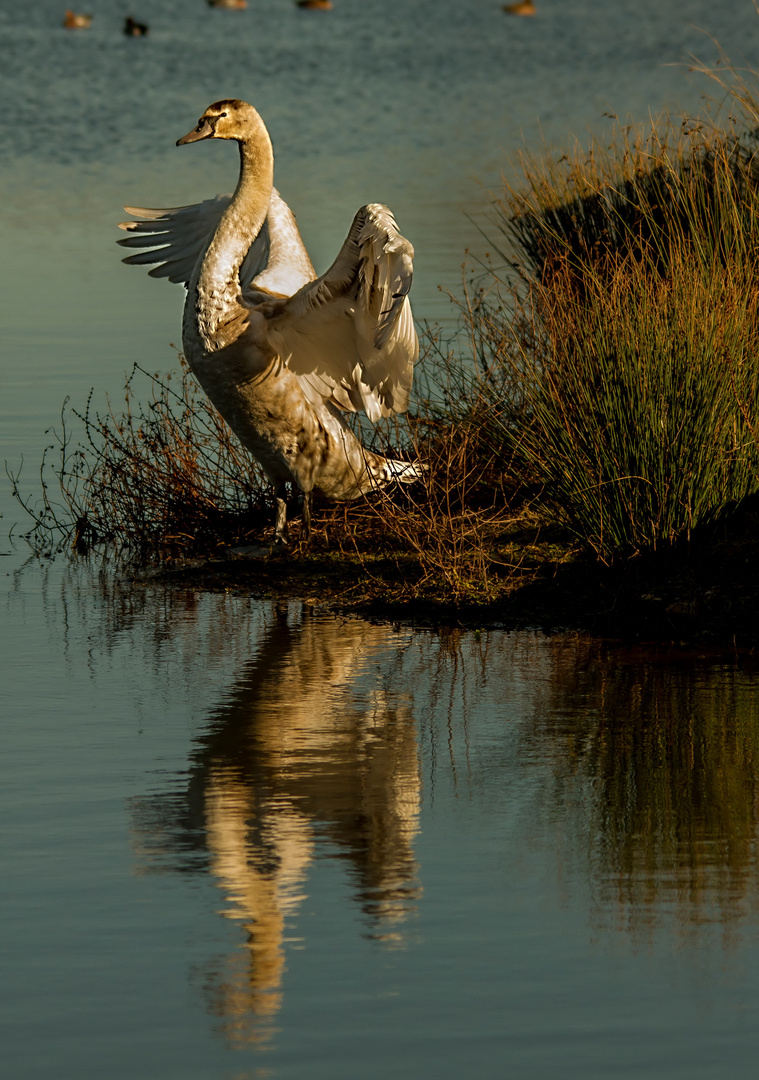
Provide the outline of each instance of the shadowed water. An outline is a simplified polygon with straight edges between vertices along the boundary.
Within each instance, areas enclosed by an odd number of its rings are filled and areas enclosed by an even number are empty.
[[[109,563],[31,562],[23,542],[5,539],[20,513],[0,486],[3,856],[3,1075],[19,1078],[298,1080],[628,1078],[702,1080],[753,1077],[759,1057],[757,674],[753,656],[623,648],[566,636],[418,631],[330,617],[313,604],[282,604],[140,584]],[[0,451],[31,492],[42,448],[65,396],[115,400],[134,360],[154,371],[174,368],[183,292],[121,263],[114,242],[123,204],[176,206],[233,188],[238,162],[228,146],[174,147],[211,100],[234,95],[254,102],[273,132],[277,185],[294,210],[318,271],[332,261],[358,205],[385,200],[417,250],[412,303],[417,318],[455,326],[455,308],[437,288],[456,289],[466,246],[486,251],[487,196],[519,150],[604,130],[606,112],[640,119],[667,106],[697,109],[705,84],[687,75],[687,56],[717,57],[711,34],[735,57],[756,55],[759,26],[752,4],[538,0],[534,19],[509,19],[492,0],[337,0],[329,15],[300,12],[289,0],[250,0],[246,12],[214,11],[201,1],[145,0],[128,11],[114,0],[95,0],[90,31],[64,32],[62,7],[42,1],[0,8],[0,120],[4,157],[0,236],[3,334],[0,340]],[[150,24],[147,39],[123,37],[125,14]]]
[[[310,605],[261,603],[250,598],[133,586],[106,573],[52,567],[42,580],[34,569],[16,575],[4,612],[20,629],[17,653],[25,658],[5,683],[15,707],[5,739],[2,786],[14,823],[7,840],[5,972],[15,988],[5,1049],[13,1075],[139,1075],[324,1077],[441,1075],[716,1077],[752,1075],[759,1044],[757,787],[759,679],[751,657],[631,650],[565,636],[487,632],[424,633],[319,615]]]

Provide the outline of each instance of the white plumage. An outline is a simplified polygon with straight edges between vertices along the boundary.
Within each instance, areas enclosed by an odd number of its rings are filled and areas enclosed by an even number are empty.
[[[334,499],[352,499],[391,480],[410,481],[420,477],[420,465],[387,459],[363,448],[342,417],[342,411],[363,411],[372,421],[407,408],[418,344],[408,297],[412,276],[413,249],[399,232],[389,208],[371,203],[358,211],[333,266],[317,278],[290,210],[273,186],[273,154],[267,130],[255,109],[242,101],[226,100],[210,105],[194,129],[178,145],[210,138],[234,139],[240,147],[240,177],[235,194],[169,210],[125,209],[139,219],[119,226],[133,234],[118,243],[143,250],[124,259],[129,264],[152,265],[151,275],[187,285],[182,338],[188,363],[208,395],[244,445],[255,455],[276,487],[278,503],[276,539],[285,540],[284,482],[294,483],[303,493],[306,532],[310,526],[310,495],[314,489]]]

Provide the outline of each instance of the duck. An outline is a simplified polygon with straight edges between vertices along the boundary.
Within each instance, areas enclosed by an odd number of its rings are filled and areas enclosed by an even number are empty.
[[[90,14],[75,13],[71,10],[66,10],[62,26],[67,29],[75,29],[90,28],[94,17]]]
[[[247,9],[247,0],[207,0],[209,6],[220,9],[237,10]]]
[[[311,10],[332,10],[333,5],[331,0],[296,0],[296,3],[299,8]]]
[[[118,241],[124,247],[146,249],[122,259],[126,264],[151,266],[150,275],[186,285],[182,338],[186,360],[207,396],[240,441],[257,460],[273,486],[276,503],[275,544],[287,545],[286,484],[302,493],[302,537],[310,538],[312,496],[315,491],[335,501],[352,500],[394,482],[409,483],[424,476],[423,464],[386,457],[364,447],[344,417],[346,413],[363,412],[371,422],[406,411],[419,347],[408,295],[413,275],[413,246],[401,235],[389,207],[374,202],[359,208],[335,260],[326,272],[317,277],[292,212],[273,185],[274,152],[267,128],[255,107],[235,98],[212,103],[177,147],[215,139],[237,142],[241,167],[235,192],[189,206],[169,209],[124,208],[135,219],[119,225],[131,235]]]
[[[131,16],[127,16],[123,28],[123,33],[128,36],[147,36],[149,32],[149,27],[145,24],[138,22]]]
[[[518,16],[535,16],[537,9],[534,0],[517,0],[517,2],[505,5],[504,4],[503,11],[508,14]]]

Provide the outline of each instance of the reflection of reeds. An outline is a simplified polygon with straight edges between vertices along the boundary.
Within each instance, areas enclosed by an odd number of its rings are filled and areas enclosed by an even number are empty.
[[[729,927],[754,905],[759,894],[759,736],[756,680],[738,669],[721,665],[715,670],[692,655],[629,655],[596,642],[554,640],[550,645],[554,660],[550,697],[529,737],[546,749],[556,778],[551,803],[562,808],[565,855],[591,862],[590,878],[600,906],[618,925],[650,926],[671,914],[682,930],[700,923],[717,921]]]
[[[423,758],[430,763],[429,790],[441,790],[446,769],[453,792],[477,798],[494,821],[507,801],[509,821],[523,796],[520,832],[513,851],[555,850],[563,889],[591,895],[597,926],[623,929],[639,942],[660,927],[682,937],[717,925],[727,946],[739,938],[741,926],[756,918],[759,901],[759,684],[753,659],[702,655],[690,650],[620,646],[580,636],[451,632],[422,654],[434,724],[424,724],[425,712],[417,701]]]

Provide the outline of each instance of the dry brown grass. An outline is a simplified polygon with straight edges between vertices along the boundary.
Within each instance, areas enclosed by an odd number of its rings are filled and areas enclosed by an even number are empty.
[[[517,569],[507,551],[509,530],[524,511],[529,498],[523,473],[502,436],[501,418],[494,418],[495,400],[483,394],[481,380],[468,364],[462,364],[454,351],[444,351],[434,342],[435,381],[427,385],[427,395],[418,401],[414,413],[402,421],[411,455],[424,463],[426,468],[421,481],[402,489],[389,489],[378,493],[366,506],[385,532],[399,548],[411,554],[418,564],[419,574],[414,593],[446,595],[454,601],[491,601],[498,593],[503,576]]]
[[[81,553],[101,544],[137,563],[165,563],[218,553],[237,546],[267,543],[271,538],[275,509],[270,489],[260,468],[238,443],[182,362],[179,374],[162,378],[135,365],[126,383],[120,409],[110,400],[102,411],[94,409],[92,392],[82,411],[66,403],[41,466],[41,496],[36,502],[21,495],[18,476],[14,478],[15,493],[35,522],[26,537],[38,553],[72,546]],[[427,368],[436,367],[413,414],[375,432],[374,448],[390,454],[416,457],[427,466],[422,482],[394,486],[352,503],[315,502],[311,546],[300,544],[298,521],[291,522],[290,558],[304,557],[315,550],[337,550],[361,564],[370,580],[378,559],[397,560],[400,576],[412,593],[482,601],[494,595],[494,579],[510,568],[498,552],[498,538],[512,518],[513,484],[499,447],[487,442],[497,427],[481,415],[486,403],[471,400],[452,418],[451,408],[471,386],[470,374],[432,337],[428,342]],[[135,387],[148,387],[147,400]]]
[[[92,391],[82,412],[64,403],[59,428],[51,431],[54,441],[45,451],[40,471],[42,495],[36,502],[21,495],[18,476],[14,478],[15,493],[35,522],[27,537],[36,551],[47,551],[73,544],[79,551],[103,542],[140,559],[164,559],[244,542],[259,531],[272,508],[260,468],[232,436],[224,422],[197,387],[183,361],[178,375],[159,377],[135,365],[126,382],[121,410],[108,399],[102,412],[94,408]],[[138,376],[147,381],[148,400],[139,401],[134,386]],[[79,438],[72,435],[72,427],[78,428]]]

